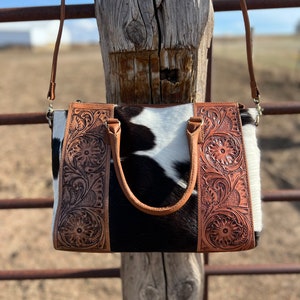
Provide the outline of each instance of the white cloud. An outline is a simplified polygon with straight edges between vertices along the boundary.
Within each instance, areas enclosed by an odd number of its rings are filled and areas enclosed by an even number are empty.
[[[94,43],[98,42],[99,38],[99,36],[97,26],[96,19],[82,19],[78,20],[70,20],[66,21],[66,25],[65,27],[69,29],[70,32],[72,37],[72,42],[77,43],[88,43],[92,42]]]
[[[42,27],[46,25],[49,21],[35,21],[33,22],[20,22],[4,23],[0,23],[0,31],[27,31],[33,28],[38,26]]]
[[[92,31],[94,31],[96,27],[96,20],[92,19],[79,19],[74,22],[73,25],[74,26],[81,30]]]
[[[43,27],[37,26],[31,29],[31,41],[33,45],[38,46],[46,45],[52,43],[56,40],[58,28],[58,21],[50,21]],[[70,44],[71,42],[71,35],[68,29],[64,28],[61,41],[62,44]]]

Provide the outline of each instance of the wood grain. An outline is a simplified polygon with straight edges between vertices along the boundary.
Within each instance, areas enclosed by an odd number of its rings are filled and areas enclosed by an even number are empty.
[[[122,1],[114,0],[96,0],[96,15],[99,31],[106,86],[106,98],[108,103],[144,104],[200,102],[204,101],[206,92],[207,55],[211,42],[213,26],[213,12],[210,0],[126,0]],[[129,300],[140,299],[146,300],[161,299],[182,299],[198,300],[202,298],[202,284],[204,279],[202,256],[198,254],[178,253],[128,253],[122,255],[122,269],[123,299]]]

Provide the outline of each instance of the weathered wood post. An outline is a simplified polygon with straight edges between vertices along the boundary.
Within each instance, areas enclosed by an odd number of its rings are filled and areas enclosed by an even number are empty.
[[[207,68],[207,53],[211,43],[213,23],[213,12],[210,0],[96,0],[96,15],[99,28],[100,42],[105,74],[107,102],[112,103],[141,103],[146,104],[199,102],[204,101],[205,95]],[[129,300],[140,299],[147,299],[151,300],[160,299],[201,299],[203,282],[203,255],[195,254],[145,253],[130,253],[122,255],[122,267],[123,299]]]

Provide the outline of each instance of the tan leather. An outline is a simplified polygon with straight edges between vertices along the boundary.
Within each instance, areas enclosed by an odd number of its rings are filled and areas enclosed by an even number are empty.
[[[123,192],[127,198],[136,208],[145,213],[158,216],[163,216],[171,214],[179,210],[189,199],[195,187],[197,179],[199,155],[198,152],[198,145],[202,137],[202,119],[198,117],[199,118],[191,118],[188,122],[186,131],[190,152],[191,165],[187,187],[181,199],[175,204],[171,206],[161,207],[154,207],[147,205],[142,202],[134,195],[129,186],[125,177],[121,163],[120,154],[121,129],[120,122],[116,119],[108,119],[107,125],[114,165],[118,181]]]
[[[47,96],[47,99],[52,101],[55,99],[56,77],[57,64],[59,51],[61,39],[65,17],[65,0],[61,0],[60,13],[60,23],[58,32],[55,45],[52,62],[51,72],[49,88]]]
[[[251,94],[253,99],[259,99],[260,94],[257,85],[255,77],[253,64],[252,43],[252,37],[250,23],[248,14],[247,9],[247,5],[245,0],[240,0],[240,4],[244,20],[245,27],[246,43],[247,58],[250,81]]]
[[[198,247],[198,252],[230,251],[241,251],[255,247],[255,241],[252,217],[251,197],[250,193],[247,170],[246,157],[242,133],[242,126],[240,117],[239,106],[237,103],[194,103],[195,115],[203,119],[204,135],[199,151],[200,159],[198,174]]]
[[[110,148],[107,142],[106,136],[107,136],[105,125],[107,118],[113,117],[113,105],[96,103],[92,104],[73,102],[69,108],[61,160],[60,167],[59,203],[58,203],[54,225],[53,236],[54,247],[59,250],[77,251],[96,252],[110,252],[109,220],[109,187],[110,165]],[[103,183],[100,185],[95,183]]]
[[[114,208],[113,202],[119,200],[109,195],[110,181],[110,152],[111,150],[119,184],[128,200],[138,209],[155,217],[157,222],[161,218],[157,218],[177,211],[176,215],[168,217],[174,222],[177,217],[177,225],[169,221],[167,225],[176,231],[176,226],[186,226],[190,233],[194,232],[190,251],[207,252],[241,251],[256,247],[253,225],[251,200],[239,107],[238,103],[194,103],[194,115],[187,123],[187,135],[190,146],[191,165],[189,182],[184,196],[175,205],[167,207],[152,207],[144,204],[136,198],[128,186],[121,164],[119,152],[120,148],[121,130],[119,120],[113,118],[114,106],[110,104],[90,103],[72,103],[69,110],[60,164],[59,197],[53,231],[53,239],[55,248],[60,250],[97,252],[122,251],[122,246],[112,249],[111,227],[115,225],[122,226],[122,222],[117,221],[110,216]],[[194,229],[178,221],[181,215],[188,206],[184,205],[188,200],[197,183],[198,201],[191,215],[188,209],[191,223],[195,223]],[[154,251],[163,251],[153,238]],[[172,251],[181,250],[173,246]],[[133,251],[139,251],[138,245]],[[125,220],[131,215],[125,215]],[[131,231],[125,233],[130,235]]]
[[[119,184],[127,198],[135,207],[144,212],[156,216],[162,216],[174,213],[184,206],[190,197],[198,179],[198,234],[197,251],[202,252],[225,251],[237,251],[249,249],[255,247],[255,241],[252,220],[252,212],[247,171],[238,106],[232,103],[195,103],[195,115],[187,122],[187,136],[190,149],[191,164],[189,181],[183,197],[174,205],[165,207],[154,207],[146,205],[136,198],[127,184],[120,160],[120,146],[121,130],[119,121],[113,118],[113,105],[73,103],[69,110],[63,153],[60,169],[61,178],[60,183],[60,201],[54,226],[54,240],[56,249],[65,250],[100,252],[110,252],[109,213],[109,173],[110,147],[107,142],[107,131]],[[91,176],[91,171],[83,172],[88,177],[81,181],[82,174],[79,174],[81,162],[74,164],[74,160],[78,154],[81,139],[97,133],[97,140],[103,140],[101,152],[106,166],[106,171]],[[256,99],[259,95],[254,75],[252,58],[251,33],[245,0],[240,0],[245,22],[248,64],[252,97]],[[62,0],[60,25],[54,52],[48,96],[49,100],[55,100],[55,84],[57,61],[65,14],[65,1]],[[82,188],[82,182],[86,183],[100,175],[104,177],[98,180],[106,185],[92,192],[88,190],[93,184],[86,184]],[[87,226],[91,225],[93,232],[89,231],[87,237],[83,237],[83,233],[77,224]],[[222,151],[227,151],[229,146],[231,153],[227,157]],[[91,198],[90,195],[100,197],[101,201]],[[221,158],[214,154],[219,149]],[[230,157],[234,155],[234,163]],[[68,148],[71,144],[75,147]],[[96,123],[90,122],[94,119]],[[219,148],[225,145],[224,149]]]
[[[259,97],[259,92],[256,81],[254,71],[252,53],[252,43],[251,30],[246,1],[244,0],[240,0],[240,4],[243,15],[246,37],[247,60],[248,64],[248,68],[250,79],[250,85],[252,98],[257,100]],[[50,83],[48,92],[47,97],[48,99],[53,101],[55,99],[56,77],[56,73],[58,57],[60,44],[65,16],[65,0],[61,0],[60,24],[55,45],[53,56],[51,72]],[[254,102],[256,105],[257,103],[255,100]]]

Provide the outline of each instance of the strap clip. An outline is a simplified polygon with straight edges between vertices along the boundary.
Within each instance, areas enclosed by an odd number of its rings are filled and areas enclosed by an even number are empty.
[[[255,104],[257,112],[256,120],[255,121],[255,125],[258,126],[260,121],[260,117],[262,116],[263,112],[263,108],[261,107],[260,100],[260,96],[256,96],[258,97],[253,99],[253,100]]]
[[[52,129],[53,125],[53,117],[54,111],[53,106],[51,102],[49,102],[49,104],[46,115],[47,121],[48,119],[49,128]]]

